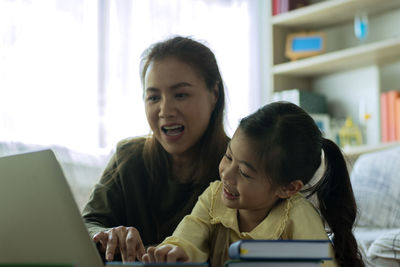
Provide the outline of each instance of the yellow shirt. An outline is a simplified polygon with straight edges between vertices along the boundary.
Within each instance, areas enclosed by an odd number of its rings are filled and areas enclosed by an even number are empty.
[[[313,206],[300,194],[296,194],[289,199],[282,202],[272,209],[267,217],[250,232],[240,232],[237,219],[237,210],[228,208],[223,203],[221,197],[222,181],[215,181],[203,192],[190,215],[185,216],[171,236],[165,239],[161,245],[166,244],[173,244],[182,248],[193,262],[204,262],[208,260],[210,251],[210,236],[212,232],[213,225],[220,224],[229,229],[229,242],[231,243],[243,239],[268,239],[275,240],[280,238],[285,239],[304,239],[327,240],[328,238],[321,218]],[[338,265],[333,261],[324,261],[323,267],[332,267]],[[334,257],[333,249],[331,246],[331,256]]]

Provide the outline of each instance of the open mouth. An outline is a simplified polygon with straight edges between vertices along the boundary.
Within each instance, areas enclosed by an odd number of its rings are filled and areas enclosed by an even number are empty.
[[[232,197],[237,197],[241,194],[237,193],[233,193],[229,191],[225,186],[224,188],[224,193],[229,196]]]
[[[171,126],[165,126],[161,127],[162,130],[166,135],[171,136],[176,136],[180,134],[184,131],[184,126],[182,125],[173,125]]]

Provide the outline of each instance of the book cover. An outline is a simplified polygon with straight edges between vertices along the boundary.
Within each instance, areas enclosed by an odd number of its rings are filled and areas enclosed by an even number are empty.
[[[380,98],[380,108],[381,114],[380,112],[381,122],[381,141],[384,142],[389,142],[389,135],[388,108],[388,97],[387,93],[381,93]]]
[[[224,266],[227,267],[262,267],[266,266],[275,267],[318,267],[322,266],[320,261],[253,261],[233,260],[230,260],[226,261]]]
[[[272,15],[274,16],[280,14],[280,0],[272,0]]]
[[[272,260],[270,259],[283,260],[328,260],[332,259],[330,255],[330,240],[240,240],[231,244],[228,251],[229,257],[232,259],[255,259],[260,260],[265,259]]]
[[[387,101],[388,115],[387,113],[388,119],[388,140],[391,141],[395,141],[396,139],[396,127],[395,108],[395,103],[396,99],[400,97],[400,91],[391,90],[393,91],[387,91]]]
[[[395,125],[396,141],[399,141],[400,139],[400,97],[395,100],[395,118]]]
[[[277,3],[276,11],[275,12],[278,12],[275,14],[279,14],[283,13],[296,9],[306,6],[310,3],[309,2],[308,0],[278,0],[276,1],[280,3]],[[274,13],[274,9],[273,10],[273,15]],[[275,2],[275,0],[272,1]]]
[[[280,13],[284,13],[289,11],[289,0],[280,0]]]

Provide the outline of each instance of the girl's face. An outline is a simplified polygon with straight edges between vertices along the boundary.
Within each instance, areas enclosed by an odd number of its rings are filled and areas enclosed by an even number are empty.
[[[181,156],[188,152],[199,140],[206,130],[208,126],[211,114],[217,100],[217,88],[212,93],[207,88],[204,79],[188,64],[173,57],[169,57],[162,60],[152,62],[149,66],[146,73],[144,86],[145,94],[145,109],[147,120],[154,135],[167,152],[175,156]]]
[[[254,212],[267,215],[270,210],[279,198],[279,187],[273,186],[265,175],[264,168],[261,164],[261,160],[253,153],[253,148],[256,144],[253,142],[238,129],[233,136],[231,141],[228,146],[226,153],[220,163],[219,168],[220,177],[223,183],[222,200],[225,205],[230,208]]]

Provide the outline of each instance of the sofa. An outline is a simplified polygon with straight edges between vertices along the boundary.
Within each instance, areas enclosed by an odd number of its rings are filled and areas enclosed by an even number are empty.
[[[354,233],[358,243],[365,262],[367,266],[400,266],[400,146],[397,146],[379,151],[363,154],[357,158],[350,173],[352,185],[354,192],[359,212],[357,221]]]
[[[66,147],[54,145],[50,146],[45,146],[15,142],[0,142],[0,157],[5,156],[47,149],[51,149],[55,154],[67,179],[69,185],[79,208],[82,210],[87,200],[94,185],[99,179],[107,163],[111,156],[112,151],[108,151],[92,154],[80,152]]]

